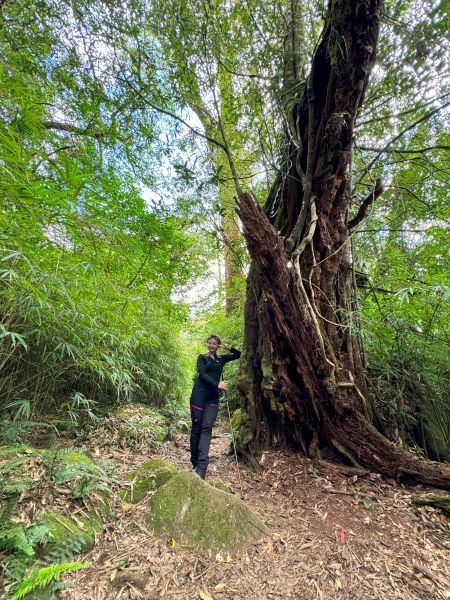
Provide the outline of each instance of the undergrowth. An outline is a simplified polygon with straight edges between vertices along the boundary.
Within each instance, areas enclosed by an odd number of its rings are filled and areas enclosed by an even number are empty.
[[[36,494],[51,494],[52,499],[63,492],[64,504],[73,508],[101,512],[110,511],[108,501],[112,493],[110,487],[118,483],[113,477],[113,468],[106,462],[96,465],[87,455],[72,449],[61,449],[38,451],[23,444],[13,447],[0,447],[0,586],[7,590],[5,598],[12,599],[29,598],[56,599],[58,591],[67,586],[58,580],[63,573],[82,568],[87,564],[69,562],[84,549],[87,534],[78,529],[66,536],[64,540],[56,540],[53,536],[51,527],[45,521],[44,515],[31,512],[32,522],[25,508],[31,498],[36,499]]]

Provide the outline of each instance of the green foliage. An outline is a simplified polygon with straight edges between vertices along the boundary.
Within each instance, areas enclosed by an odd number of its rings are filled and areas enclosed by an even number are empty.
[[[197,353],[204,351],[203,340],[211,331],[242,348],[245,275],[204,286],[211,291],[204,306],[197,306],[192,324],[185,303],[175,299],[202,273],[215,277],[207,267],[223,249],[225,239],[237,256],[235,270],[245,270],[247,259],[238,237],[231,239],[234,185],[228,158],[231,154],[238,174],[262,201],[278,175],[285,173],[282,141],[286,135],[286,117],[292,107],[284,97],[292,78],[284,52],[290,44],[286,29],[293,3],[175,1],[119,3],[71,0],[7,1],[1,10],[0,131],[0,398],[1,438],[12,443],[53,425],[40,416],[50,413],[59,421],[70,419],[72,429],[95,426],[98,415],[114,405],[132,401],[156,405],[182,422]],[[417,0],[386,0],[378,57],[357,123],[352,175],[355,213],[379,176],[386,188],[352,238],[361,300],[361,329],[381,424],[388,435],[441,457],[435,438],[448,447],[449,435],[446,346],[448,342],[447,237],[449,173],[448,96],[449,67],[448,6],[441,0],[428,7]],[[306,1],[296,17],[302,40],[294,57],[299,81],[304,77],[323,22],[324,4]],[[238,362],[227,365],[226,376],[232,383],[228,395],[232,410],[240,404],[236,384]],[[101,484],[91,472],[79,493]],[[210,140],[192,135],[193,111],[202,124],[196,129]],[[230,315],[224,309],[225,296],[237,301]],[[211,137],[230,150],[227,158],[211,141]],[[292,102],[302,91],[302,82],[296,81]],[[130,422],[130,434],[139,437],[138,424]]]
[[[7,550],[22,554],[28,557],[32,557],[35,556],[35,547],[47,534],[50,530],[44,525],[36,525],[26,528],[19,526],[14,526],[0,531],[0,546],[2,550]]]
[[[75,571],[82,569],[89,568],[92,563],[86,562],[84,563],[78,562],[55,564],[47,567],[43,567],[35,570],[25,579],[21,583],[17,590],[11,595],[11,600],[20,600],[35,590],[41,588],[48,588],[53,581],[59,578],[62,574]],[[49,593],[51,590],[47,590]]]
[[[374,70],[358,123],[354,169],[357,195],[365,196],[379,176],[386,188],[354,235],[354,251],[357,258],[357,278],[362,300],[362,331],[379,426],[390,438],[434,459],[449,460],[450,434],[450,415],[448,389],[449,294],[448,265],[448,187],[450,183],[448,120],[448,83],[450,75],[449,62],[444,58],[450,50],[448,31],[448,8],[445,2],[436,2],[430,10],[415,0],[407,0],[400,2],[387,2],[382,30],[378,65]]]
[[[17,447],[8,447],[0,448],[0,496],[4,497],[8,497],[22,494],[32,487],[33,481],[30,477],[27,469],[37,458],[36,452],[29,448],[22,445]]]
[[[362,498],[361,504],[362,508],[367,511],[375,511],[377,510],[379,506],[377,502],[374,502],[368,499],[364,498],[363,500]]]
[[[46,470],[46,478],[52,485],[69,484],[72,496],[76,500],[82,501],[86,508],[96,510],[107,509],[107,502],[112,493],[110,486],[119,483],[112,475],[112,468],[108,463],[100,464],[94,463],[86,454],[68,449],[47,450],[43,455],[43,464]]]
[[[183,232],[184,221],[170,209],[143,201],[142,187],[153,183],[152,169],[161,149],[151,143],[158,124],[153,116],[136,106],[136,96],[116,76],[123,66],[112,63],[104,48],[121,42],[109,28],[126,17],[120,9],[100,23],[93,4],[45,2],[30,5],[20,0],[2,8],[2,69],[0,73],[0,94],[3,99],[0,126],[1,211],[0,216],[0,365],[2,372],[0,399],[2,416],[8,420],[4,430],[5,439],[20,438],[26,429],[10,423],[34,420],[43,412],[58,412],[69,417],[74,427],[94,425],[98,411],[113,403],[133,400],[163,404],[166,400],[179,401],[185,390],[184,374],[179,365],[182,352],[178,333],[187,315],[183,304],[172,301],[171,294],[185,284],[198,267],[192,263],[191,237]],[[99,75],[94,64],[101,58],[110,75]],[[83,49],[80,38],[90,45],[89,57]],[[34,35],[24,34],[32,21]]]
[[[308,464],[308,468],[307,470],[309,474],[313,477],[317,477],[319,473],[318,469],[311,463]]]
[[[28,568],[29,569],[36,559],[38,548],[45,540],[50,529],[42,524],[35,524],[28,526],[18,523],[14,520],[13,513],[17,504],[17,498],[12,498],[2,505],[0,509],[0,550],[3,556],[0,563],[2,567],[4,580],[8,583],[22,580]]]
[[[2,501],[0,508],[0,550],[1,582],[9,586],[9,591],[15,593],[28,588],[35,580],[36,571],[45,563],[58,563],[70,561],[73,556],[94,543],[96,531],[101,530],[101,521],[94,512],[104,514],[110,511],[107,500],[111,494],[110,486],[119,483],[111,477],[106,468],[95,464],[84,454],[70,449],[53,451],[36,451],[26,446],[0,447],[0,494]],[[24,521],[20,501],[26,506],[31,489],[35,487],[37,472],[40,479],[40,487],[52,487],[54,496],[64,488],[66,492],[63,500],[72,502],[74,506],[84,504],[84,510],[75,522],[57,513],[48,512],[40,515],[37,522],[28,524]],[[45,593],[33,593],[33,597],[50,598],[61,587],[59,583],[46,588]]]

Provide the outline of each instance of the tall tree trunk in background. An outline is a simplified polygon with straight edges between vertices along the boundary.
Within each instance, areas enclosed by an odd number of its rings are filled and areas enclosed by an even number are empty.
[[[218,186],[218,200],[221,213],[221,233],[223,250],[224,266],[225,296],[225,304],[226,314],[230,315],[235,308],[240,304],[242,300],[239,296],[240,293],[236,285],[237,278],[242,276],[242,269],[239,260],[239,250],[243,245],[242,235],[239,229],[237,216],[235,210],[235,189],[232,177],[226,157],[221,153],[215,153],[218,154],[215,164],[219,171],[221,179]]]
[[[280,443],[299,448],[313,458],[319,449],[323,457],[337,455],[356,466],[364,466],[389,476],[439,486],[450,485],[450,470],[448,466],[420,460],[390,443],[371,425],[361,383],[363,368],[361,347],[350,326],[352,306],[352,275],[349,233],[355,220],[349,222],[348,211],[351,199],[350,170],[353,131],[356,114],[363,101],[376,50],[382,0],[331,0],[321,40],[315,52],[309,76],[304,81],[299,49],[301,20],[293,18],[286,45],[284,102],[287,116],[286,139],[283,166],[263,209],[248,194],[238,189],[239,210],[249,251],[253,261],[248,278],[244,351],[239,386],[244,414],[238,441],[241,455],[251,463],[266,445]],[[382,190],[378,185],[367,203]]]
[[[235,208],[235,187],[229,163],[224,153],[213,144],[209,144],[210,155],[218,176],[218,193],[217,202],[221,217],[220,222],[220,234],[223,251],[225,294],[225,304],[226,314],[230,315],[234,308],[242,302],[236,284],[237,277],[242,275],[241,265],[239,261],[239,249],[243,243],[242,235],[239,229]],[[224,137],[226,124],[230,125],[233,117],[226,114],[227,94],[232,93],[232,84],[230,74],[222,69],[218,77],[218,95],[217,104],[218,120],[211,120],[199,97],[197,101],[198,105],[193,108],[202,123],[205,132],[209,137],[220,139],[225,143]]]

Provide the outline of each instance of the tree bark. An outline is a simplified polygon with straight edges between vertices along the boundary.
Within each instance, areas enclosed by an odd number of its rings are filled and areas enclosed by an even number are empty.
[[[371,426],[362,383],[363,363],[360,345],[350,326],[352,306],[352,276],[348,216],[351,196],[349,172],[355,116],[362,102],[375,57],[382,0],[331,0],[325,26],[306,82],[299,80],[293,88],[292,108],[287,114],[286,168],[278,177],[263,209],[250,195],[238,188],[238,211],[253,264],[248,279],[244,352],[239,386],[244,416],[238,439],[240,453],[251,462],[267,444],[282,443],[301,449],[310,456],[338,456],[357,467],[362,466],[397,479],[443,487],[450,485],[450,467],[422,460],[394,446]]]

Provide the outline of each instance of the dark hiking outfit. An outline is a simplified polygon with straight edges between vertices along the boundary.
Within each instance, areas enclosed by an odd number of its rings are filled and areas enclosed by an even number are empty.
[[[209,461],[208,456],[212,433],[212,426],[217,417],[219,405],[219,391],[218,386],[222,373],[223,367],[226,363],[240,358],[241,354],[239,350],[230,347],[230,354],[212,357],[202,354],[197,357],[197,377],[191,394],[190,405],[192,424],[190,441],[191,461],[196,471],[204,480]]]

